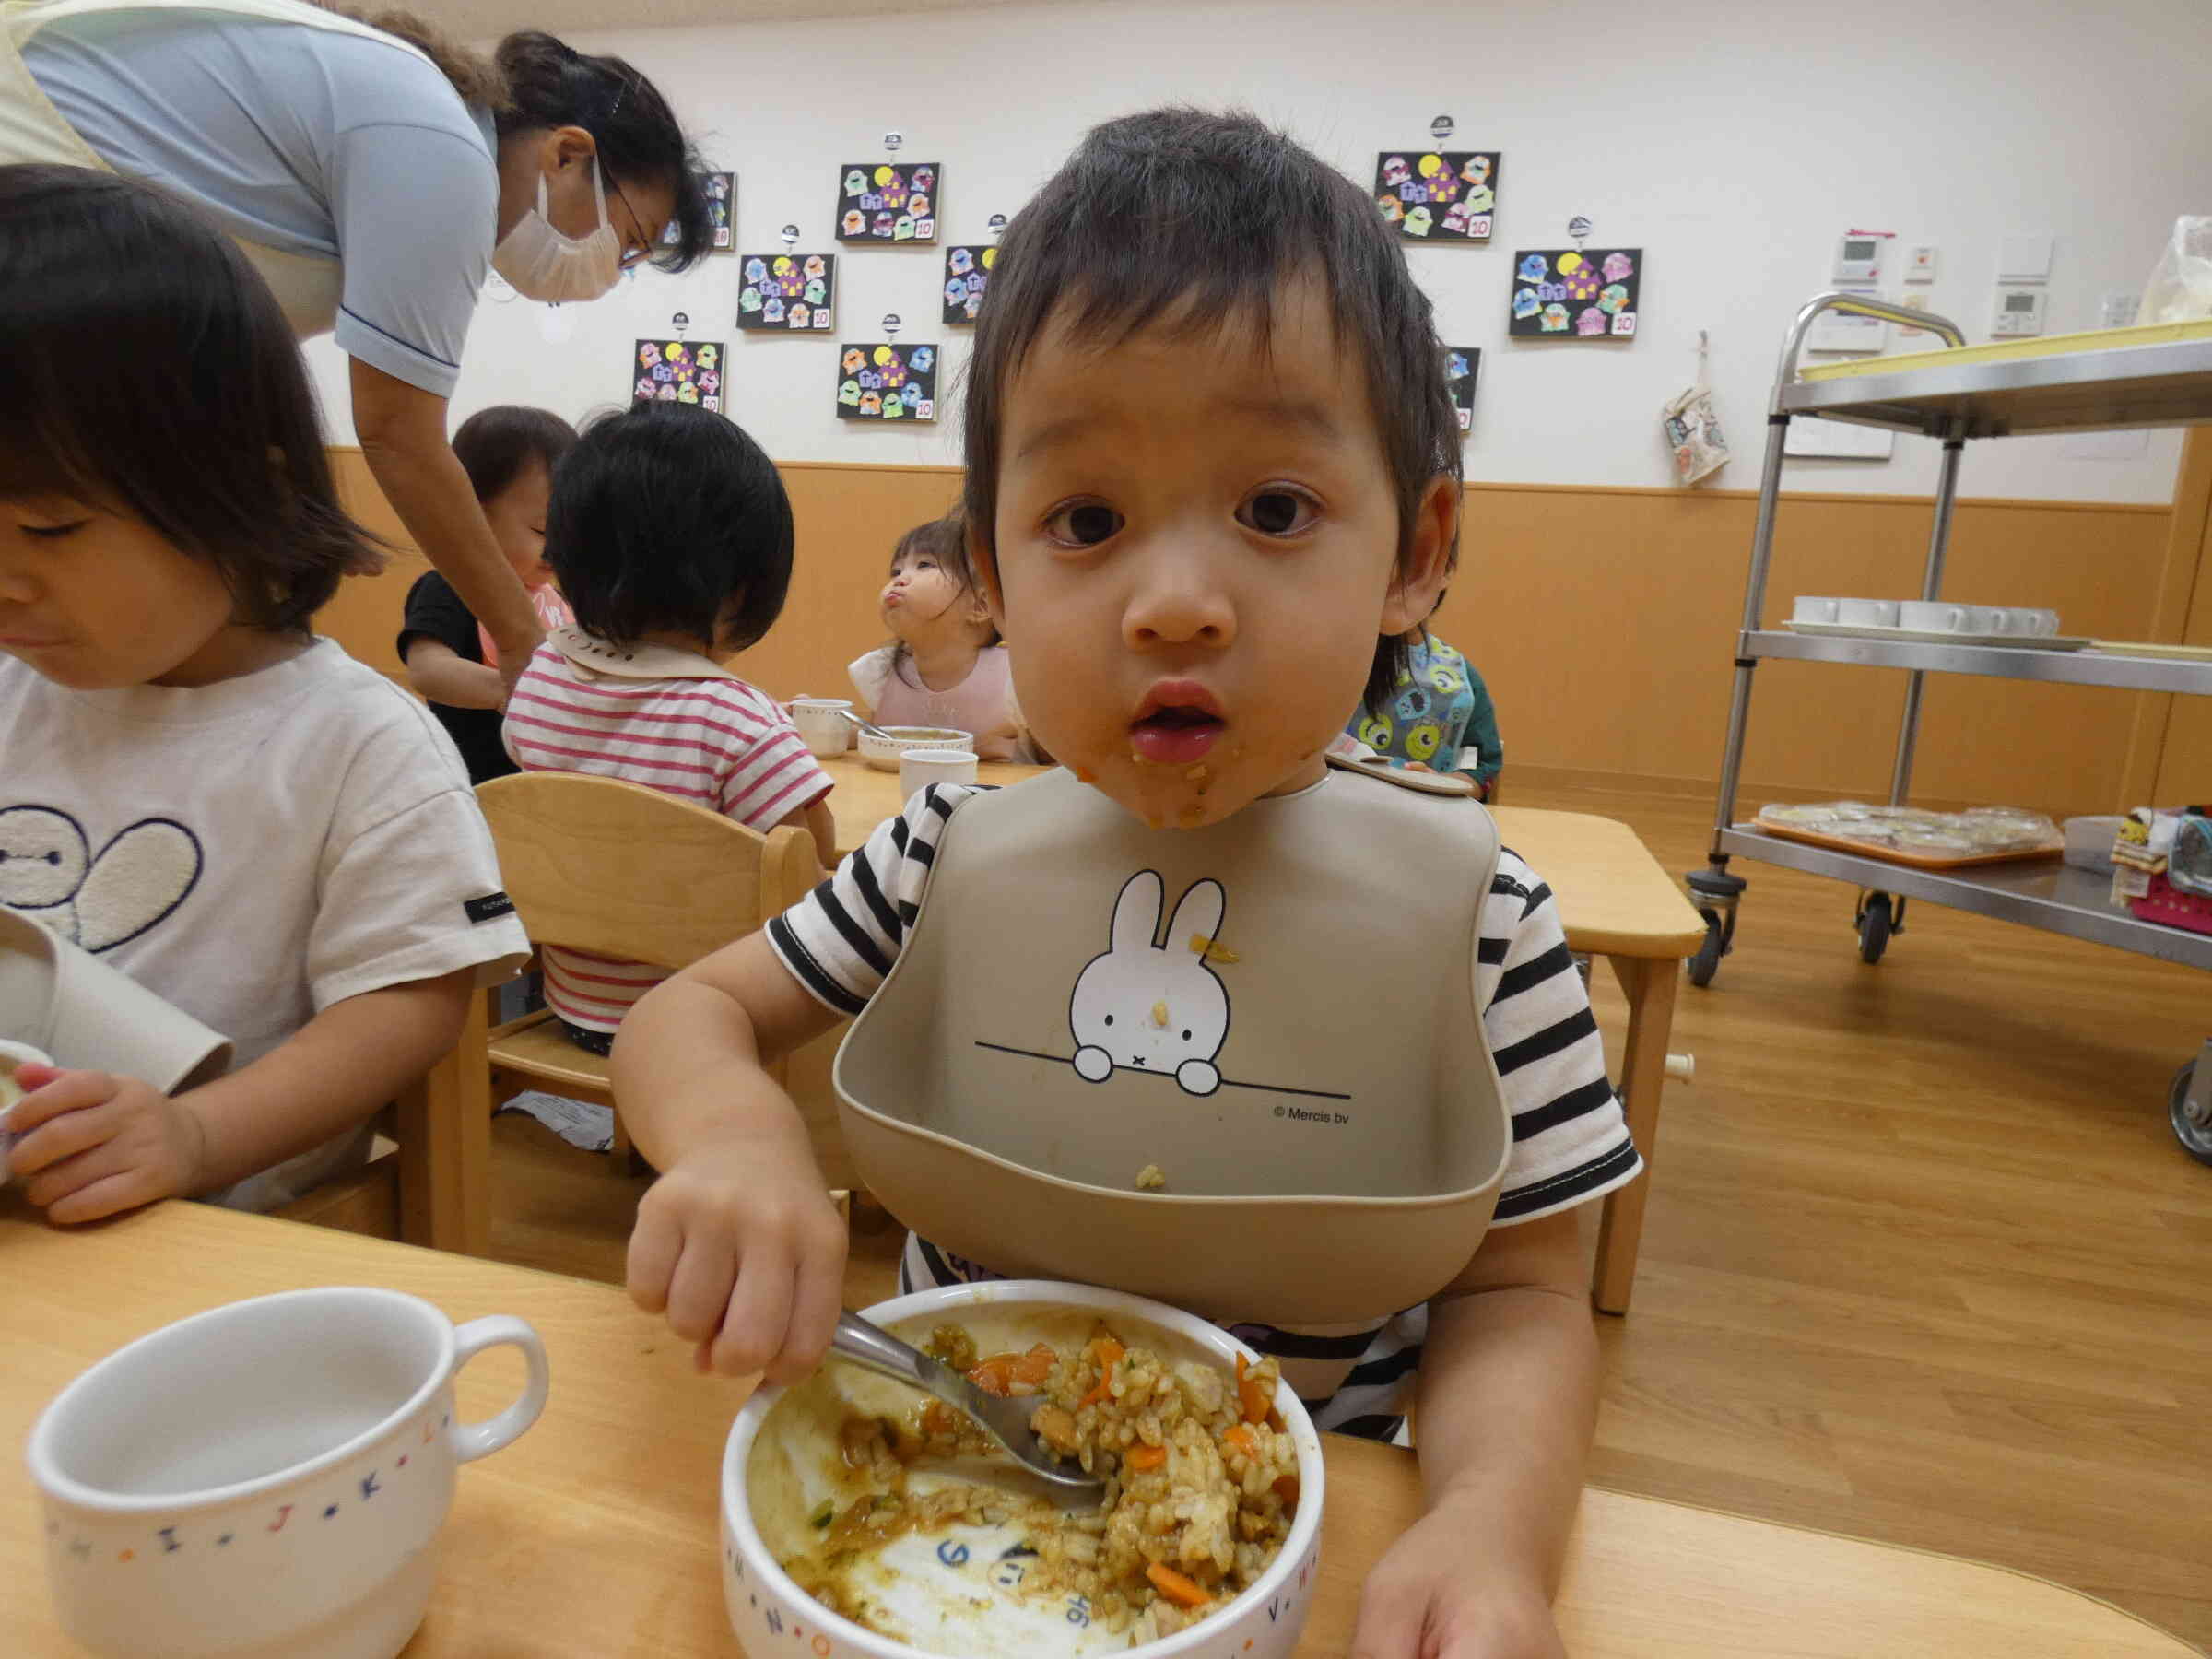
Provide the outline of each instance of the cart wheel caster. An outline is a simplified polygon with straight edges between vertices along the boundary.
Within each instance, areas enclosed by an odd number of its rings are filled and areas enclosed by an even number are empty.
[[[1688,959],[1688,976],[1691,985],[1701,988],[1710,985],[1725,950],[1721,923],[1708,912],[1706,936],[1694,955]]]
[[[1722,958],[1732,949],[1738,901],[1748,885],[1743,878],[1727,874],[1724,869],[1713,867],[1688,873],[1684,881],[1699,914],[1707,924],[1706,938],[1687,963],[1689,983],[1700,988],[1710,985]]]
[[[2212,1100],[2191,1102],[2191,1085],[2201,1060],[2183,1065],[2176,1073],[2170,1089],[2170,1113],[2172,1128],[2183,1149],[2199,1161],[2212,1166]]]
[[[1857,920],[1861,958],[1866,964],[1877,964],[1881,959],[1892,933],[1896,930],[1890,896],[1883,893],[1870,894],[1862,906]]]

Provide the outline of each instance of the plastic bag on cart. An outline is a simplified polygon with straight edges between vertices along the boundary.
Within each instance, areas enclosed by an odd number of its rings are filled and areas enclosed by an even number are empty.
[[[1706,335],[1700,330],[1696,382],[1665,406],[1662,414],[1664,434],[1673,454],[1679,481],[1687,487],[1718,470],[1729,458],[1729,450],[1714,408],[1707,371],[1708,347]]]
[[[2137,323],[2144,324],[2180,323],[2212,318],[2212,216],[2183,216],[2176,220],[2170,241],[2144,291],[2138,310]]]

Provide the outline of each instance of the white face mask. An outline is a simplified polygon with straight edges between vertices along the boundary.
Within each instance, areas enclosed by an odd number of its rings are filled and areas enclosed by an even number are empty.
[[[536,207],[524,216],[494,251],[492,267],[525,298],[551,303],[595,300],[609,291],[620,278],[622,249],[619,238],[608,219],[599,167],[594,160],[590,164],[598,218],[597,229],[580,239],[564,235],[547,218],[547,182],[541,171]]]

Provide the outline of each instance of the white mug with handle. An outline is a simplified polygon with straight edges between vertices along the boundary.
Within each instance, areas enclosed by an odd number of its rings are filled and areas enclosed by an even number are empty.
[[[1903,628],[1923,632],[1952,632],[1968,631],[1972,618],[1973,607],[1939,601],[1906,601],[1900,604],[1900,624]]]
[[[849,699],[800,697],[790,705],[794,724],[811,752],[818,758],[830,758],[843,754],[850,746],[853,729],[843,714],[853,707]]]
[[[49,1577],[62,1624],[75,1640],[107,1659],[269,1659],[312,1653],[324,1659],[394,1659],[422,1621],[435,1577],[436,1540],[453,1499],[457,1466],[506,1446],[535,1422],[547,1397],[548,1371],[543,1343],[524,1321],[500,1315],[457,1327],[427,1300],[378,1288],[331,1288],[294,1291],[229,1304],[166,1326],[121,1348],[80,1375],[51,1403],[32,1430],[26,1456],[44,1499]],[[501,1344],[521,1349],[529,1371],[523,1394],[500,1414],[477,1424],[456,1420],[453,1379],[471,1357]]]
[[[1845,626],[1895,628],[1899,623],[1900,602],[1895,600],[1846,597],[1838,601],[1838,621]]]

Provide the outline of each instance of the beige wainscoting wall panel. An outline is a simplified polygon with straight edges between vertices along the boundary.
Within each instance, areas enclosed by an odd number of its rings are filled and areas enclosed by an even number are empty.
[[[1751,492],[1468,484],[1460,569],[1434,625],[1480,668],[1497,700],[1511,771],[1702,793],[1718,775],[1755,506]],[[874,604],[897,535],[950,505],[959,483],[952,468],[802,463],[782,465],[797,524],[797,565],[783,618],[736,666],[775,695],[846,693],[843,665],[882,639]],[[2177,548],[2212,558],[2203,537],[2170,536],[2170,507],[1969,500],[1959,508],[1944,591],[1967,601],[2054,607],[2069,631],[2121,639],[2154,638]],[[2136,693],[1931,676],[1925,699],[1914,796],[1936,803],[2007,801],[2061,813],[2108,811],[2121,804],[2139,700]],[[1755,809],[1760,794],[1880,795],[1887,788],[1906,678],[1900,672],[1771,662],[1760,668],[1745,767],[1745,806]],[[1929,503],[1914,498],[1796,493],[1783,500],[1766,622],[1777,623],[1796,594],[1916,596],[1929,529]],[[397,675],[393,645],[406,587],[425,566],[409,547],[380,577],[349,581],[319,624],[365,662]],[[333,450],[347,498],[371,526],[405,542],[356,450]],[[2212,706],[2181,703],[2170,725],[2174,738],[2212,754]],[[2212,643],[2212,582],[2198,582],[2184,638]],[[2153,775],[2176,786],[2205,770],[2171,764]]]

